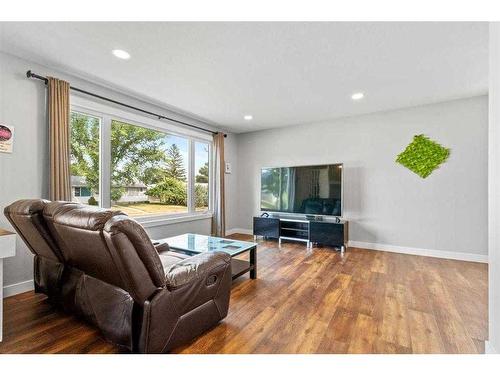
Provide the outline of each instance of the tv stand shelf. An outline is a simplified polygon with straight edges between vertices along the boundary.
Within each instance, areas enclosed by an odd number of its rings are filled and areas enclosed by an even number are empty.
[[[263,217],[255,216],[253,219],[253,233],[254,237],[261,236],[272,239],[278,239],[280,244],[284,240],[306,242],[308,248],[311,248],[314,244],[323,245],[339,248],[343,255],[347,244],[348,222],[343,220],[337,221],[330,219],[321,218],[313,219],[308,219],[304,216],[292,217]]]

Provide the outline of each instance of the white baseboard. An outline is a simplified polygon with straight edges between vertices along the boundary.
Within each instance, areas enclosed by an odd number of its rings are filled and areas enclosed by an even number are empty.
[[[357,241],[348,241],[348,247],[364,248],[365,249],[382,251],[414,255],[450,259],[484,263],[488,263],[488,256],[486,255],[469,253],[455,252],[439,250],[409,247],[365,242]]]
[[[498,354],[494,348],[490,343],[489,340],[486,340],[485,343],[485,354]]]
[[[3,290],[4,298],[14,295],[22,293],[33,290],[34,288],[34,281],[32,280],[27,280],[25,281],[9,285],[4,285]]]
[[[441,258],[484,263],[488,263],[488,256],[479,254],[457,252],[429,249],[401,246],[355,241],[348,241],[348,247],[364,248],[365,249],[382,251],[413,255]],[[236,233],[253,235],[253,231],[251,229],[237,228],[234,228],[226,230],[226,235],[230,235]]]
[[[250,229],[237,228],[234,228],[226,230],[226,235],[230,235],[238,233],[241,234],[245,234],[252,235],[253,233],[254,232]]]

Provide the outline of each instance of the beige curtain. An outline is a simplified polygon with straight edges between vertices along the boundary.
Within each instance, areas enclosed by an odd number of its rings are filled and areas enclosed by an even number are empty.
[[[224,134],[220,132],[214,135],[214,143],[213,141],[215,155],[214,172],[215,179],[214,204],[214,215],[212,219],[212,236],[225,237],[225,197],[224,170],[225,166],[224,155]]]
[[[49,77],[48,80],[48,109],[49,131],[50,172],[50,177],[49,194],[50,200],[58,200],[71,201],[70,172],[70,148],[69,117],[70,113],[69,102],[69,92],[70,86],[68,82]]]

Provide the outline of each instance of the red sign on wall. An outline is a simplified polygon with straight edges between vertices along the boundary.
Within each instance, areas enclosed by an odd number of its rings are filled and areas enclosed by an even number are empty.
[[[0,124],[0,152],[8,153],[12,153],[13,148],[14,128],[6,125]]]

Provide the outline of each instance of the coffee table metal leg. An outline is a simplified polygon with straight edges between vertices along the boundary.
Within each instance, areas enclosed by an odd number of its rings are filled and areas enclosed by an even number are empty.
[[[256,246],[250,250],[250,264],[252,267],[250,271],[250,278],[252,279],[256,279],[257,277],[257,261]]]

